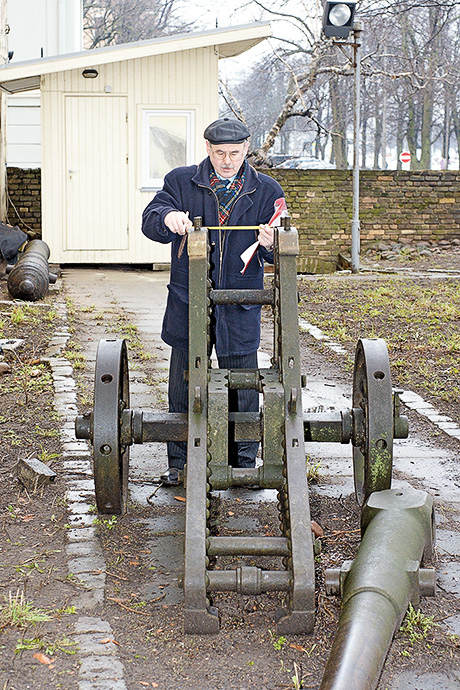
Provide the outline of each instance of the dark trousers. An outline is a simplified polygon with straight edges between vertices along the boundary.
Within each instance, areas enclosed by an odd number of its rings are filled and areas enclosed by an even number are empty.
[[[188,384],[185,380],[184,372],[188,370],[188,351],[172,347],[170,366],[168,388],[169,412],[188,412]],[[235,467],[254,467],[259,442],[230,442],[229,447],[229,464]],[[229,411],[248,411],[257,412],[259,408],[259,393],[254,390],[229,390]],[[223,356],[218,358],[219,369],[257,369],[257,352],[246,355],[239,355]],[[186,463],[187,453],[187,444],[183,442],[168,442],[167,446],[169,466],[182,469]]]

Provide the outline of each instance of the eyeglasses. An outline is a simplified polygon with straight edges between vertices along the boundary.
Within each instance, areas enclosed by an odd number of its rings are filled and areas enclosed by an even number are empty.
[[[218,158],[222,160],[228,157],[232,160],[236,160],[244,154],[244,149],[236,151],[224,151],[220,149],[215,149],[211,148],[212,153]]]

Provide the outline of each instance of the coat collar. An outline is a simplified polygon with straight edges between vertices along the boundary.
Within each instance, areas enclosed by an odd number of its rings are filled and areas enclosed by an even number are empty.
[[[208,188],[211,188],[209,177],[211,166],[209,156],[198,165],[198,167],[196,172],[191,181],[200,186],[204,186]],[[251,167],[246,160],[246,173],[244,185],[240,193],[249,193],[255,191],[260,183],[259,175],[255,169]]]

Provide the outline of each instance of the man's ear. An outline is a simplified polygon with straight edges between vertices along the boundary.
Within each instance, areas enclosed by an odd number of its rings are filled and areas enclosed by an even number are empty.
[[[209,154],[210,156],[211,150],[210,142],[207,140],[205,140],[206,145],[206,149],[208,156]]]

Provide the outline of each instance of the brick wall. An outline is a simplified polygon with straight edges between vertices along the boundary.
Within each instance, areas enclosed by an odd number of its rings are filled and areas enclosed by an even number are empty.
[[[8,223],[14,226],[18,225],[22,230],[27,231],[33,230],[35,234],[39,237],[41,236],[41,169],[25,169],[9,167],[7,171],[8,196],[7,203],[7,217]]]
[[[383,240],[410,242],[460,238],[460,171],[425,171],[417,172],[372,170],[360,172],[360,213],[362,250]],[[352,190],[352,170],[291,170],[263,170],[278,180],[285,190],[293,222],[299,232],[300,246],[299,271],[311,273],[331,272],[336,269],[338,254],[342,252],[349,253],[351,244]],[[8,209],[8,223],[41,233],[41,183],[40,170],[24,170],[17,168],[8,168],[8,190],[10,199]]]
[[[409,242],[460,238],[460,171],[425,171],[417,172],[372,170],[360,172],[360,202],[361,248],[365,249],[383,240]],[[351,245],[352,191],[352,170],[286,170],[263,170],[277,179],[284,188],[293,223],[298,228],[300,245],[299,271],[311,273],[330,272],[336,270],[338,253],[343,252],[349,253]]]

